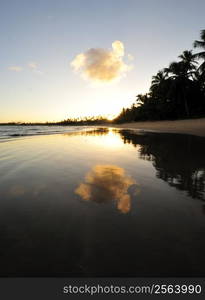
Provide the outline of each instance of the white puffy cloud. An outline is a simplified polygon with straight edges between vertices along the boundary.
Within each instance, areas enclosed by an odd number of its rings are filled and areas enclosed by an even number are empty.
[[[124,54],[124,44],[120,41],[114,41],[112,44],[112,50],[108,50],[100,48],[92,48],[83,53],[78,54],[71,63],[72,68],[76,71],[80,72],[84,77],[95,81],[108,82],[112,81],[119,78],[128,71],[131,67],[126,64],[123,60]]]

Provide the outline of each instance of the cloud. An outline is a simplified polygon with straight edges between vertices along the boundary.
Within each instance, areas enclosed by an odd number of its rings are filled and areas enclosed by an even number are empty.
[[[33,72],[37,74],[42,75],[43,73],[40,69],[39,71],[38,64],[35,62],[29,62],[27,65]]]
[[[12,71],[19,72],[23,70],[23,68],[19,66],[11,66],[7,68],[9,69],[8,70]]]
[[[37,63],[35,62],[30,62],[29,64],[28,62],[28,67],[34,70],[38,69],[37,68]]]
[[[116,41],[112,43],[112,50],[108,50],[100,48],[92,48],[83,53],[78,54],[71,63],[72,68],[76,71],[80,72],[83,77],[96,81],[105,82],[109,82],[119,78],[127,72],[131,67],[126,64],[123,60],[124,54],[124,44],[120,41]]]
[[[43,75],[44,73],[42,71],[38,70],[34,69],[36,70],[33,70],[34,73],[39,75]]]
[[[84,182],[82,183],[76,188],[75,193],[79,195],[83,200],[92,201],[99,203],[106,203],[112,201],[116,201],[117,209],[123,213],[129,213],[131,206],[131,198],[129,192],[128,194],[128,189],[132,186],[135,190],[137,187],[135,180],[129,176],[125,174],[124,169],[114,165],[97,165],[91,169],[91,171],[86,174]]]
[[[133,60],[134,58],[134,56],[130,54],[127,55],[127,56],[129,60]]]
[[[38,64],[35,62],[29,62],[28,64],[27,62],[27,67],[33,72],[37,74],[38,74],[42,75],[43,73],[40,69],[39,71]],[[20,66],[15,65],[13,66],[8,67],[8,70],[18,72],[20,72],[24,69]]]

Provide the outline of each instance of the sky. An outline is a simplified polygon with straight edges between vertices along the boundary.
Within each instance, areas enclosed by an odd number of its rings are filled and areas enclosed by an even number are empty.
[[[204,16],[205,0],[171,0],[61,0],[0,0],[0,122],[8,122],[12,121],[21,122],[57,121],[69,118],[78,117],[103,115],[111,118],[119,113],[123,107],[129,107],[135,100],[137,94],[148,92],[152,76],[173,61],[186,49],[192,49],[193,41],[199,38],[200,30],[205,29],[205,20]]]

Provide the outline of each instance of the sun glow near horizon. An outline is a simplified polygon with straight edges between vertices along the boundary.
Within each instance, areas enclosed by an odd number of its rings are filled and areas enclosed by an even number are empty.
[[[110,1],[90,1],[89,5],[86,1],[63,1],[60,5],[55,1],[28,1],[24,3],[17,1],[5,1],[3,8],[0,12],[1,63],[0,71],[1,89],[0,93],[1,109],[0,122],[55,122],[70,118],[96,117],[100,115],[111,119],[120,113],[123,107],[130,107],[135,101],[136,95],[148,92],[152,76],[176,57],[185,49],[189,49],[198,34],[199,28],[203,28],[204,20],[204,0],[196,7],[195,3],[190,3],[190,10],[184,10],[185,0],[179,3],[175,0],[171,1],[165,5],[160,1],[156,3],[132,1],[127,5],[126,1],[113,1],[113,10],[110,10]],[[180,32],[180,34],[174,34],[166,35],[175,32]],[[194,15],[185,17],[187,13]],[[186,24],[181,22],[182,16]]]
[[[122,108],[130,105],[133,101],[136,93],[129,88],[129,81],[122,77],[132,68],[123,61],[125,55],[124,44],[120,41],[115,40],[112,44],[112,50],[108,50],[99,48],[90,48],[87,52],[77,55],[71,63],[70,71],[67,68],[65,76],[62,80],[58,79],[55,83],[50,86],[44,86],[44,82],[49,74],[42,72],[40,78],[32,77],[32,84],[36,87],[27,89],[19,84],[10,94],[15,100],[15,104],[10,111],[2,115],[0,122],[56,122],[68,119],[76,118],[97,117],[101,116],[110,120],[114,119],[121,112]],[[22,84],[26,78],[26,72],[31,72],[28,76],[35,76],[39,63],[27,63],[27,69],[21,67],[21,71],[11,68],[7,69],[13,72],[13,78],[17,76],[17,73],[20,73],[18,80],[22,80]],[[72,73],[72,67],[76,70],[81,70],[81,75],[89,80],[83,82],[81,78],[76,78],[76,74]],[[42,99],[41,103],[39,108],[39,100]],[[124,79],[124,84],[119,83]],[[71,72],[69,81],[69,71]],[[74,80],[74,84],[69,84]]]
[[[69,88],[63,86],[59,94],[50,92],[46,95],[42,95],[43,99],[40,106],[39,105],[36,98],[32,94],[28,94],[23,97],[19,97],[18,105],[14,105],[12,109],[5,109],[1,115],[0,122],[56,122],[71,118],[75,118],[96,117],[101,116],[111,120],[117,116],[121,111],[123,107],[129,107],[135,99],[136,92],[123,85],[114,84],[113,86],[106,86],[95,88],[87,86],[85,90],[83,85],[81,89],[69,90]],[[80,105],[77,99],[82,99]],[[29,99],[29,103],[27,103]]]

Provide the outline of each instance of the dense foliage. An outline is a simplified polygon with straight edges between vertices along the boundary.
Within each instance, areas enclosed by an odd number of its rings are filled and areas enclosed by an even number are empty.
[[[135,103],[128,109],[123,108],[121,113],[114,121],[118,123],[125,122],[145,120],[181,119],[183,118],[198,117],[205,116],[205,30],[201,30],[201,40],[197,40],[193,43],[194,48],[202,48],[201,52],[193,54],[192,50],[185,50],[179,57],[178,61],[170,63],[170,65],[157,73],[157,74],[153,76],[149,93],[137,95],[136,103]]]
[[[79,125],[77,126],[92,125],[100,125],[110,123],[112,122],[108,120],[105,117],[101,116],[96,116],[98,117],[93,117],[75,118],[69,118],[62,121],[56,122],[14,122],[4,123],[0,123],[1,127],[2,125],[17,126],[34,126],[38,125],[43,126],[43,125],[48,126],[62,126],[66,125],[73,126]]]

